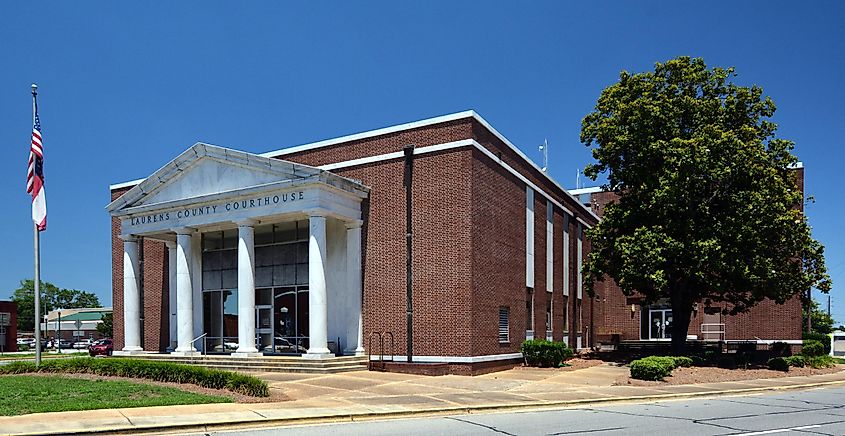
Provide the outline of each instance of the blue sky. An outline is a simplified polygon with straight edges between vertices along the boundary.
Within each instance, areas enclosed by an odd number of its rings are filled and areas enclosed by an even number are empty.
[[[845,324],[845,295],[838,290],[845,282],[845,237],[841,227],[845,206],[839,176],[845,162],[842,73],[845,68],[845,6],[840,2],[602,2],[585,6],[571,2],[295,2],[169,2],[165,8],[124,2],[4,2],[0,7],[0,217],[4,249],[0,251],[0,298],[8,297],[21,279],[32,276],[32,242],[29,200],[24,190],[30,128],[30,82],[38,82],[46,159],[45,168],[50,227],[43,237],[43,279],[64,287],[94,291],[106,305],[111,301],[110,224],[104,207],[109,201],[108,184],[147,176],[197,140],[253,152],[262,152],[473,108],[526,153],[539,160],[538,144],[549,138],[551,174],[565,185],[574,187],[576,171],[590,161],[590,153],[578,140],[581,118],[591,110],[602,88],[614,82],[620,70],[642,71],[678,55],[702,56],[710,66],[736,66],[743,84],[760,84],[778,105],[779,136],[796,141],[796,152],[806,167],[806,192],[817,200],[806,208],[816,237],[827,247],[827,260],[834,282],[834,316]]]

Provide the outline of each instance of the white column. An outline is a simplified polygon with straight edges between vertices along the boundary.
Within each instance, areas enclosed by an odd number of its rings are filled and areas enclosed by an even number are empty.
[[[140,298],[139,279],[138,275],[140,272],[138,240],[134,235],[121,236],[124,242],[124,252],[123,259],[124,275],[123,288],[124,322],[124,347],[121,354],[128,354],[137,353],[143,351],[140,340],[141,336],[140,331],[141,326],[140,319]]]
[[[239,238],[238,247],[238,329],[239,346],[233,356],[242,357],[261,356],[255,345],[256,337],[255,304],[254,257],[254,226],[257,222],[253,220],[237,221]]]
[[[196,352],[196,350],[191,342],[193,338],[193,290],[191,274],[191,260],[192,256],[191,243],[191,236],[194,230],[189,228],[174,229],[177,238],[176,259],[177,319],[177,347],[173,354],[186,355]]]
[[[309,338],[310,346],[306,353],[303,357],[319,359],[333,357],[327,346],[327,323],[328,319],[327,304],[327,286],[325,266],[327,261],[326,232],[326,217],[319,214],[311,214],[309,218],[310,235],[309,240]]]
[[[174,242],[165,242],[168,249],[168,259],[169,265],[168,269],[169,275],[168,283],[169,291],[169,346],[171,349],[175,349],[177,341],[177,319],[176,315],[177,305],[176,265],[177,251],[177,244]]]
[[[348,354],[364,355],[363,338],[362,297],[361,253],[361,221],[355,221],[346,223],[346,242],[347,276],[346,280],[347,284],[347,291],[349,294],[349,308],[353,329],[348,329],[347,334],[347,349],[343,351]]]

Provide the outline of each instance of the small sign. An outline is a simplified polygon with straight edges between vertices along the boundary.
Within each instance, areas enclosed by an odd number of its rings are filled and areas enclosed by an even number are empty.
[[[76,320],[74,323],[76,330],[80,330],[82,325],[82,321],[80,320]]]
[[[83,337],[86,335],[83,332],[79,331],[73,331],[72,334],[73,337]]]

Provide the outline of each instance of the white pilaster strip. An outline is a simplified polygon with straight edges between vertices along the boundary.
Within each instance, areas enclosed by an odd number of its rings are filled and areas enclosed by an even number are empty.
[[[362,296],[361,233],[362,221],[346,222],[346,238],[347,280],[347,291],[349,294],[349,310],[354,322],[356,329],[347,331],[347,344],[345,353],[348,354],[364,355],[363,337]]]
[[[168,281],[169,313],[169,347],[175,350],[177,342],[177,282],[176,274],[177,264],[176,260],[177,254],[177,246],[175,242],[165,242],[168,249],[168,269],[169,277]]]

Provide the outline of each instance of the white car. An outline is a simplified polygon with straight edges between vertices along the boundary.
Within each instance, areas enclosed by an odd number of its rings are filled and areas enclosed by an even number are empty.
[[[84,339],[74,343],[73,346],[74,349],[88,349],[88,347],[94,342],[90,339]]]

